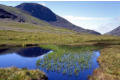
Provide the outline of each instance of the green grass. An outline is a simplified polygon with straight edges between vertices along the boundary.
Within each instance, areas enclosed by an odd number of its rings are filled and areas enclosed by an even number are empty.
[[[4,69],[0,68],[0,80],[43,80],[47,79],[46,75],[42,72],[39,70],[30,70],[24,69],[20,69],[13,67],[12,68],[8,68]]]
[[[52,33],[46,32],[25,32],[12,31],[0,30],[0,45],[3,44],[9,45],[9,44],[13,45],[11,44],[18,45],[23,45],[23,46],[27,44],[39,44],[37,45],[46,44],[50,44],[65,45],[91,45],[99,43],[112,44],[120,44],[120,37],[110,36],[103,36],[89,35],[85,34],[87,35],[82,34],[72,33],[58,33],[50,32]],[[111,40],[113,41],[108,41]]]
[[[26,23],[20,23],[13,21],[6,21],[2,20],[2,22],[0,19],[0,42],[1,40],[0,44],[12,44],[16,45],[16,44],[20,45],[33,44],[50,44],[67,45],[91,45],[100,43],[111,44],[120,44],[120,37],[115,36],[101,35],[84,34],[74,32],[74,31],[63,28],[55,27],[53,27],[49,25],[37,25]]]
[[[64,45],[64,46],[59,45],[61,46],[55,45],[41,45],[40,47],[53,50],[53,52],[49,54],[42,59],[40,59],[38,60],[36,65],[39,67],[44,68],[49,71],[49,70],[57,72],[62,72],[63,74],[74,75],[72,74],[78,75],[79,71],[84,70],[88,68],[90,68],[92,63],[91,64],[90,58],[93,56],[92,51],[93,50],[98,49],[98,47],[90,46],[68,46]]]
[[[103,80],[120,80],[120,45],[115,45],[113,46],[114,45],[106,47],[105,48],[101,50],[101,54],[98,60],[99,64],[100,64],[100,68],[96,69],[94,72],[94,73],[90,78],[90,79]]]
[[[24,32],[42,32],[53,33],[51,32],[58,33],[76,33],[74,32],[71,30],[70,30],[63,28],[58,27],[54,27],[47,25],[45,26],[32,24],[26,23],[21,23],[13,21],[7,21],[3,20],[1,21],[0,22],[0,30],[6,30],[17,31],[21,32],[19,31]]]

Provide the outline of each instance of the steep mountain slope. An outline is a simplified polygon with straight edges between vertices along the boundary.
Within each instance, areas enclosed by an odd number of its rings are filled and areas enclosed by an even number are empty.
[[[42,20],[41,20],[29,15],[29,14],[19,9],[13,7],[2,5],[0,5],[0,30],[7,30],[18,31],[33,32],[43,32],[58,33],[75,33],[74,31],[66,29],[67,28],[60,28],[59,26],[59,28],[55,26],[51,25],[48,23]]]
[[[107,33],[105,33],[105,34],[117,36],[120,36],[120,26]]]
[[[21,22],[25,23],[25,22],[33,24],[37,24],[45,26],[52,26],[46,22],[43,21],[36,18],[32,16],[31,16],[25,12],[19,9],[9,6],[1,5],[0,3],[0,19],[4,20],[2,19],[7,20],[11,20],[19,22]]]
[[[41,20],[43,20],[47,22],[52,25],[59,27],[61,27],[76,31],[82,33],[80,32],[84,33],[95,34],[99,35],[101,34],[97,32],[92,30],[84,29],[75,25],[74,25],[65,19],[59,16],[54,13],[48,8],[39,4],[35,3],[23,3],[15,7],[18,8],[24,11],[32,16],[33,16]]]
[[[7,18],[16,19],[18,17],[16,16],[15,15],[8,12],[3,9],[0,9],[0,18],[4,18],[2,19]]]

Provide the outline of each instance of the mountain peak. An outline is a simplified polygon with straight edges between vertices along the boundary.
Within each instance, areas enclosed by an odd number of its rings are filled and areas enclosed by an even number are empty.
[[[105,34],[117,36],[120,36],[120,26],[118,26],[118,27],[107,33],[105,33]]]
[[[44,7],[44,6],[38,3],[21,3],[20,5],[39,5],[39,6],[43,6]],[[18,5],[19,6],[19,5]]]
[[[56,16],[51,10],[44,6],[37,3],[23,3],[17,6],[16,7],[28,12],[29,14],[35,17],[45,21],[56,21]]]
[[[23,3],[17,6],[16,7],[26,12],[32,16],[36,17],[38,19],[45,21],[50,24],[57,27],[60,27],[72,30],[77,32],[84,33],[95,34],[99,35],[101,34],[93,30],[88,30],[81,27],[75,25],[63,18],[59,16],[52,12],[53,11],[48,8],[44,6],[37,3]]]

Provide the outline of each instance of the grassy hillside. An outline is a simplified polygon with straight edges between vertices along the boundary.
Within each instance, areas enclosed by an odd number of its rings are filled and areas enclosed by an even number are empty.
[[[40,32],[33,32],[34,31],[38,31],[36,30],[32,29],[32,32],[27,32],[25,32],[30,30],[28,29],[23,29],[23,31],[18,31],[22,29],[17,29],[15,26],[16,30],[14,28],[14,32],[13,30],[0,30],[0,40],[1,40],[0,44],[7,44],[5,45],[10,44],[20,45],[31,44],[56,44],[71,45],[86,45],[101,44],[120,44],[120,37],[104,36],[92,35],[86,34],[82,34],[72,33],[68,31],[68,33],[64,32],[66,33],[63,32],[67,30],[59,29],[55,29],[57,30],[56,32],[52,32],[52,30],[48,30],[51,32],[49,32],[46,30],[41,30],[42,32],[39,31]]]
[[[24,13],[20,10],[16,8],[8,6],[2,5],[0,3],[0,8],[5,10],[6,11],[16,15],[18,18],[18,19],[22,19],[26,22],[30,23],[37,24],[45,26],[50,26],[48,23],[43,21],[31,16],[26,13]]]
[[[83,34],[77,33],[73,31],[62,28],[54,27],[55,28],[48,26],[43,26],[37,25],[26,23],[22,23],[11,21],[1,21],[0,24],[0,40],[1,40],[0,44],[15,44],[19,45],[20,43],[20,45],[27,44],[60,44],[75,45],[88,44],[86,45],[91,44],[89,45],[94,44],[100,43],[101,45],[102,43],[109,44],[120,44],[120,37],[114,36],[103,35],[99,35]]]
[[[8,30],[17,31],[32,32],[48,32],[52,33],[50,32],[59,33],[73,33],[74,31],[64,28],[58,27],[51,25],[46,22],[36,18],[32,16],[31,16],[25,12],[21,10],[14,7],[7,6],[3,5],[0,4],[0,9],[6,10],[5,11],[15,15],[16,16],[18,17],[16,19],[6,18],[0,18],[0,30]],[[1,14],[5,15],[5,13],[1,12]],[[22,19],[23,21],[21,22],[20,20]]]
[[[0,30],[7,30],[18,31],[31,32],[48,32],[61,33],[76,33],[74,32],[71,30],[70,30],[63,28],[53,27],[48,25],[46,26],[38,25],[27,23],[21,23],[13,21],[0,20]]]
[[[13,21],[0,20],[0,37],[1,41],[0,44],[18,44],[16,45],[21,44],[19,45],[28,44],[64,44],[75,45],[88,44],[105,43],[111,43],[112,40],[112,43],[119,43],[120,37],[111,36],[103,35],[104,36],[100,35],[95,35],[79,33],[74,32],[74,31],[63,28],[54,27],[48,26],[44,26],[32,24],[26,23],[21,23]]]
[[[49,23],[50,24],[55,26],[64,28],[76,31],[77,32],[87,33],[92,34],[100,35],[100,33],[93,30],[83,29],[85,28],[79,27],[71,23],[67,20],[61,17],[48,8],[44,6],[37,3],[23,3],[21,4],[16,6],[16,8],[18,8],[25,11],[26,12],[30,14],[30,15],[35,17],[41,20],[43,20]]]

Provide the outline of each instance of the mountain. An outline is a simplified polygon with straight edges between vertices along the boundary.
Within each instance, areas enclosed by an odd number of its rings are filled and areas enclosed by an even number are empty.
[[[1,5],[0,3],[0,30],[7,30],[18,31],[33,32],[40,32],[55,33],[75,33],[74,31],[66,29],[67,28],[62,28],[51,25],[45,21],[41,20],[30,15],[26,12],[17,8],[9,6]]]
[[[107,33],[105,34],[109,35],[120,36],[120,26]]]
[[[33,24],[37,24],[45,26],[48,26],[51,25],[46,22],[38,19],[32,16],[21,10],[14,7],[2,5],[0,3],[0,20],[12,20],[13,21],[25,23],[25,22]]]
[[[5,19],[3,18],[7,18],[16,19],[17,17],[17,16],[4,10],[5,9],[0,9],[0,18]]]
[[[42,20],[54,26],[59,27],[60,27],[72,30],[77,32],[84,33],[95,34],[99,35],[101,34],[97,32],[92,30],[85,29],[81,27],[79,27],[71,23],[65,19],[57,15],[48,8],[39,4],[35,3],[23,3],[15,7],[21,10],[22,11],[24,12],[22,13],[26,13],[40,20]]]

